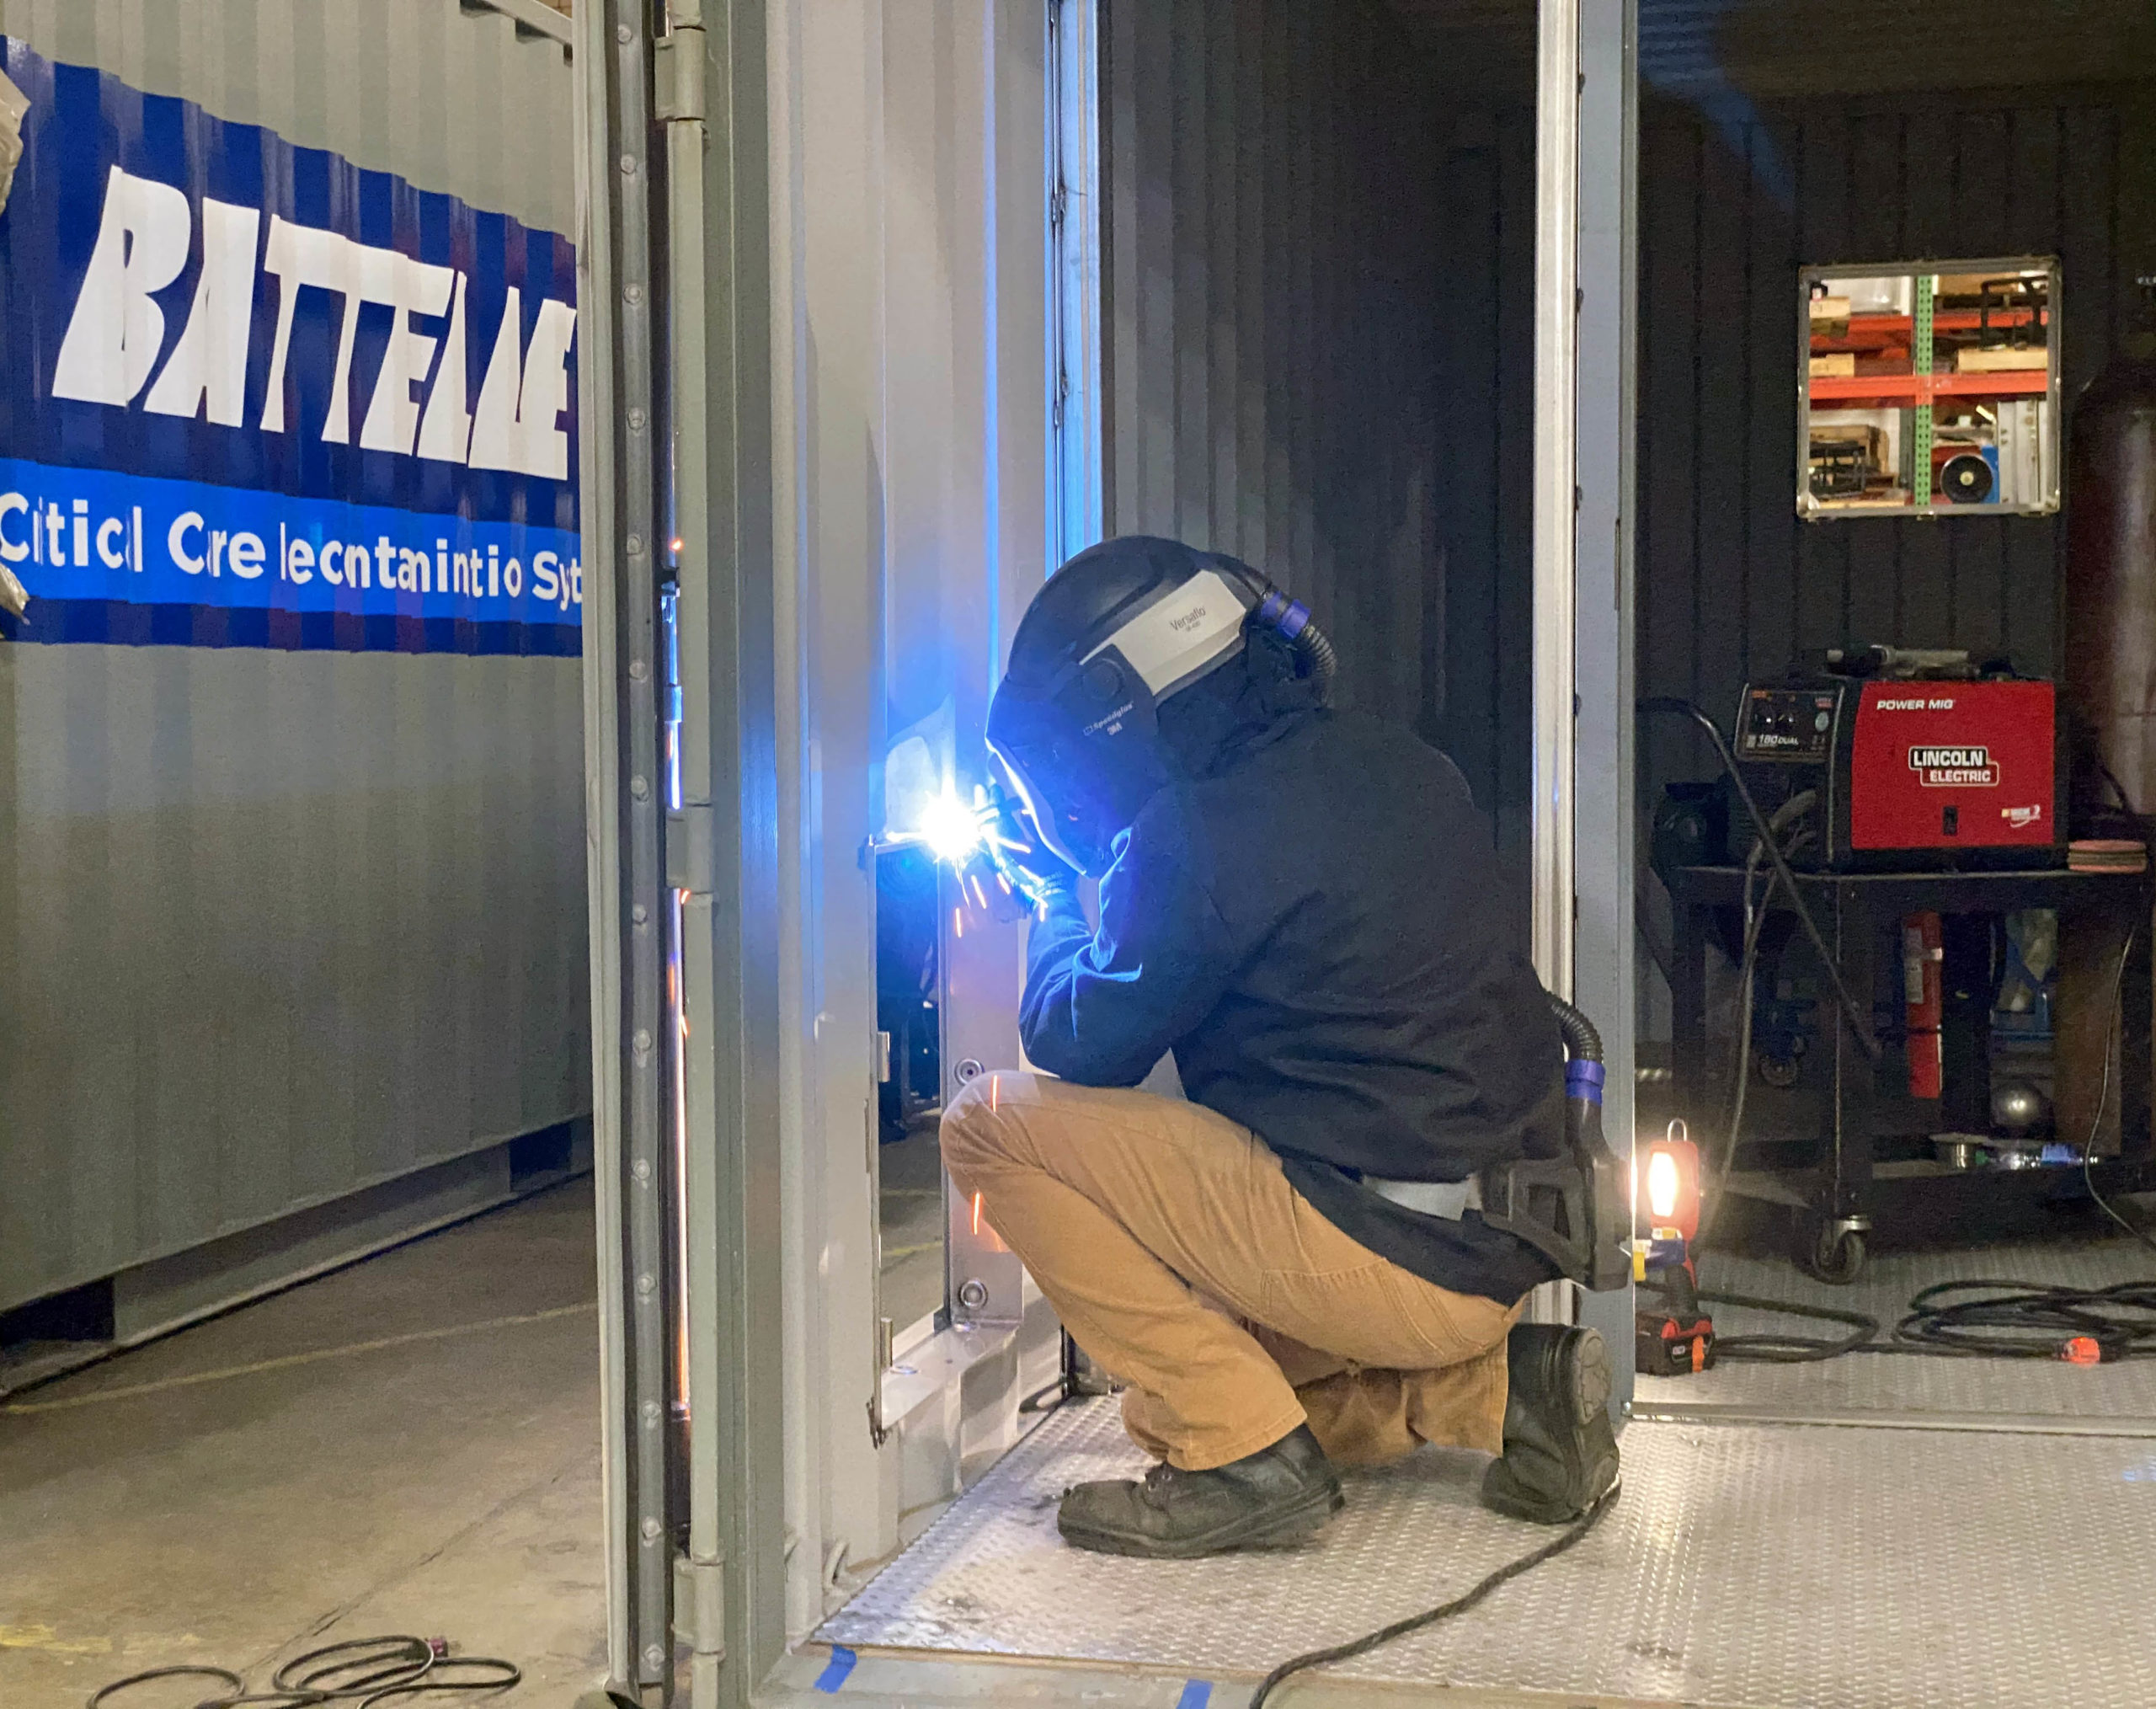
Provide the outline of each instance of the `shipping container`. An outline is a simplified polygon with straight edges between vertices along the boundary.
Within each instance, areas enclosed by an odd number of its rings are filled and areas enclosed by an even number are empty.
[[[579,670],[580,604],[574,382],[576,115],[568,20],[542,8],[406,0],[357,8],[248,0],[5,0],[0,67],[25,99],[23,155],[0,225],[0,551],[30,597],[0,628],[0,1309],[85,1289],[92,1332],[125,1340],[491,1201],[579,1154],[590,1101]]]

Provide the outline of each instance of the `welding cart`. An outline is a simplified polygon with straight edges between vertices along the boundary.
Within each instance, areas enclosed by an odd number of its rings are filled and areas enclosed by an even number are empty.
[[[2092,1184],[2105,1195],[2156,1187],[2156,1149],[2150,1127],[2151,883],[2148,873],[2046,869],[2028,871],[1799,872],[1793,876],[1850,993],[1870,1009],[1878,1054],[1873,1060],[1831,1005],[1822,1004],[1807,1076],[1828,1112],[1806,1156],[1801,1142],[1743,1142],[1727,1183],[1732,1196],[1785,1205],[1795,1214],[1798,1261],[1823,1280],[1847,1282],[1861,1270],[1876,1194],[1884,1183],[1918,1183],[1970,1175],[1972,1162],[2041,1192],[2082,1178],[2084,1147]],[[1985,1153],[1992,1124],[1992,1005],[1988,916],[2055,909],[2086,969],[2058,992],[2055,1049],[2062,1093],[2057,1126],[2048,1148],[2006,1146]],[[1721,1143],[1727,1086],[1709,1066],[1728,1041],[1709,1042],[1708,960],[1744,912],[1746,872],[1737,866],[1704,865],[1666,869],[1673,911],[1673,1092],[1694,1132]],[[1910,1030],[1904,1026],[1903,933],[1909,916],[1929,914],[1945,922],[1938,1096],[1910,1096]],[[1773,912],[1791,913],[1780,884],[1753,880],[1753,898]]]

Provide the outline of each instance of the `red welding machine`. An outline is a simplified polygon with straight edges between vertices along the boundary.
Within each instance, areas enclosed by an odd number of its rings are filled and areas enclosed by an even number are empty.
[[[1830,673],[1745,686],[1737,717],[1736,752],[1758,804],[1769,814],[1806,790],[1817,797],[1790,858],[1799,866],[1841,870],[2051,866],[2063,860],[2056,785],[2059,772],[2053,685],[2047,681],[1973,673],[1964,655],[1900,654],[1876,649],[1870,660],[1929,661],[1900,667],[1909,674],[1865,676]],[[1732,843],[1749,846],[1749,827],[1732,824]]]

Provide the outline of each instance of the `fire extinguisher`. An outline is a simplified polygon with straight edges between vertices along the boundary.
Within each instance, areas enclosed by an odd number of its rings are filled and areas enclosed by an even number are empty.
[[[1903,923],[1903,960],[1909,1096],[1916,1098],[1936,1100],[1942,1096],[1943,943],[1940,914],[1932,911],[1907,916]]]

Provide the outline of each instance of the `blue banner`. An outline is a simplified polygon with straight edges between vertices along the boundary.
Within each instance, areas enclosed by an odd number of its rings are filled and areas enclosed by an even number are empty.
[[[580,646],[582,583],[576,496],[574,253],[567,239],[277,136],[0,39],[0,63],[29,99],[20,167],[0,224],[0,557],[32,595],[26,619],[0,618],[0,635],[18,641],[575,654]]]

